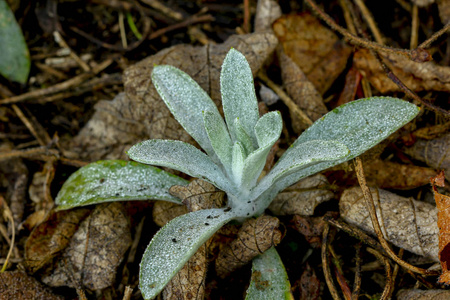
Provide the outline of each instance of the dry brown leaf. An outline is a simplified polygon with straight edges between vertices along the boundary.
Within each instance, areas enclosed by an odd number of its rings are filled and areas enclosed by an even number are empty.
[[[306,262],[306,267],[301,276],[299,280],[298,279],[294,285],[294,288],[298,287],[300,295],[299,300],[315,300],[320,299],[320,285],[321,287],[320,281],[315,273],[314,269],[310,267],[310,265]]]
[[[339,106],[354,100],[356,99],[357,95],[358,88],[362,77],[360,71],[359,73],[358,69],[353,66],[352,67],[347,73],[345,79],[344,87],[341,93],[337,102],[336,101],[336,106]]]
[[[388,65],[396,76],[410,89],[414,91],[427,91],[431,90],[438,91],[450,91],[450,67],[446,66],[438,66],[434,61],[424,62],[415,62],[403,56],[392,54],[381,54],[384,62]],[[354,54],[354,64],[360,71],[370,82],[377,90],[384,94],[386,93],[402,91],[399,86],[395,84],[392,80],[388,78],[377,59],[371,54],[369,50],[361,49]]]
[[[324,226],[326,222],[324,221],[322,217],[306,217],[298,215],[295,215],[292,219],[291,223],[293,228],[302,234],[310,245],[314,248],[320,248],[322,243],[321,243]]]
[[[450,1],[448,0],[436,0],[437,3],[439,11],[439,15],[441,20],[443,24],[447,24],[450,20]]]
[[[445,170],[447,180],[449,180],[450,168],[450,133],[438,138],[431,140],[426,140],[420,139],[411,147],[405,149],[406,153],[415,159],[419,160],[426,163],[429,166],[437,170],[441,169]]]
[[[28,271],[32,273],[35,272],[47,264],[63,250],[64,250],[69,243],[73,235],[79,227],[79,223],[89,214],[90,210],[88,209],[76,209],[72,210],[55,212],[51,212],[43,223],[38,226],[32,231],[25,244],[25,265]]]
[[[269,210],[276,215],[300,215],[309,216],[314,214],[314,209],[320,204],[333,198],[334,194],[325,188],[329,184],[327,179],[324,175],[316,174],[302,180],[278,194],[276,198],[272,202],[269,207]]]
[[[188,208],[184,205],[180,205],[175,203],[163,201],[155,201],[152,212],[153,220],[158,226],[162,227],[168,223],[171,220],[181,215],[188,213]]]
[[[171,195],[175,196],[182,200],[182,202],[188,209],[191,212],[197,211],[202,209],[219,208],[224,206],[225,202],[225,193],[217,188],[213,185],[205,181],[199,179],[195,179],[187,186],[180,186],[176,185],[171,187],[169,191]]]
[[[277,2],[273,0],[258,0],[257,3],[254,25],[254,32],[261,32],[272,31],[272,23],[278,18],[282,15],[281,8]]]
[[[178,45],[165,49],[127,69],[124,74],[125,93],[118,94],[113,101],[101,101],[96,106],[96,112],[87,124],[74,139],[72,145],[66,148],[72,149],[84,159],[90,160],[126,158],[125,150],[136,143],[146,139],[170,139],[193,142],[191,138],[181,127],[160,98],[152,84],[150,75],[154,65],[168,64],[177,67],[186,72],[212,97],[216,104],[220,104],[220,93],[219,74],[224,57],[231,47],[240,51],[246,56],[254,75],[278,43],[272,33],[256,33],[251,34],[230,37],[225,43],[218,45],[208,45],[200,47],[196,47],[189,45]]]
[[[450,291],[448,290],[427,290],[411,289],[407,290],[403,289],[398,292],[396,296],[397,296],[397,300],[446,300],[450,299]]]
[[[367,184],[370,186],[375,186],[386,189],[413,189],[425,185],[429,183],[429,178],[435,175],[436,172],[432,169],[413,165],[408,165],[376,159],[367,163],[364,168],[365,173],[367,180]]]
[[[283,50],[278,51],[280,63],[283,84],[288,94],[299,108],[314,122],[328,112],[321,95],[314,86],[308,79],[300,68],[290,57],[285,54]],[[306,124],[296,117],[294,113],[290,111],[292,122],[292,127],[297,134],[298,134],[311,125]]]
[[[11,272],[7,271],[7,272],[0,273],[0,299],[5,300],[61,300],[65,297],[54,295],[49,289],[45,287],[34,278],[21,271],[15,271]]]
[[[279,225],[279,220],[274,217],[264,215],[256,219],[250,219],[245,222],[239,230],[237,238],[221,251],[216,261],[216,273],[222,278],[251,261],[256,256],[263,253],[268,249],[280,243],[282,236],[282,232],[278,229]]]
[[[450,216],[450,197],[442,194],[438,193],[436,186],[444,187],[445,183],[444,176],[444,172],[440,172],[437,176],[431,178],[431,183],[433,187],[433,192],[436,205],[438,212],[438,219],[437,223],[439,228],[439,257],[441,264],[442,270],[442,274],[439,278],[440,283],[450,284]]]
[[[79,228],[72,238],[68,247],[51,275],[43,277],[42,281],[51,286],[65,286],[74,287],[83,286],[91,290],[100,290],[112,285],[116,276],[117,268],[120,264],[126,251],[131,243],[131,235],[127,217],[124,212],[123,205],[118,202],[97,205],[93,212],[81,223]]]
[[[418,255],[421,255],[434,261],[438,262],[438,238],[437,211],[436,207],[425,202],[419,201],[409,198],[402,197],[387,191],[379,189],[372,188],[370,189],[376,208],[377,216],[384,235],[386,239],[395,245]],[[362,229],[374,235],[372,223],[367,209],[365,203],[363,194],[360,187],[354,187],[344,191],[341,197],[339,206],[341,216],[345,221]]]
[[[346,66],[348,58],[351,52],[351,48],[344,43],[331,30],[324,26],[314,17],[306,13],[298,15],[287,15],[280,18],[273,24],[273,28],[282,46],[284,51],[301,69],[320,94],[324,94],[329,88],[337,77],[342,73]]]
[[[450,128],[450,122],[447,122],[447,123],[426,127],[421,128],[413,132],[413,135],[418,138],[423,139],[430,140],[441,137],[443,135],[448,132],[449,132]]]

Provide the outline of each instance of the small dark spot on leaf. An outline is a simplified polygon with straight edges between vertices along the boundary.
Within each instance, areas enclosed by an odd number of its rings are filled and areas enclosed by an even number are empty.
[[[250,201],[246,202],[249,204],[252,202]]]
[[[104,177],[103,179],[102,177],[99,181],[100,183],[104,183],[105,181]]]
[[[209,226],[209,223],[203,223],[207,226]]]
[[[178,241],[174,238],[173,237],[172,242],[176,243]]]
[[[231,211],[231,207],[227,207],[224,211],[224,212],[228,212]]]
[[[115,196],[119,196],[121,194],[117,193],[116,192]]]

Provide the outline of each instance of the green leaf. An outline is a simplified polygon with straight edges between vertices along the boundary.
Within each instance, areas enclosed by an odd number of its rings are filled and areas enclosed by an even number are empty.
[[[348,148],[344,144],[334,141],[309,141],[298,145],[286,156],[279,160],[272,170],[264,178],[261,182],[262,185],[264,180],[269,185],[278,180],[313,164],[326,161],[331,161],[345,158],[350,152]]]
[[[413,119],[419,113],[419,108],[413,104],[407,102],[400,99],[388,97],[372,97],[353,101],[337,108],[328,113],[309,127],[283,155],[280,160],[288,159],[292,152],[303,143],[315,140],[324,140],[335,141],[344,144],[350,151],[349,155],[338,160],[322,162],[302,169],[276,182],[274,186],[261,195],[255,192],[254,197],[258,197],[263,201],[259,206],[259,212],[263,211],[274,197],[282,190],[303,178],[344,162],[354,158],[379,143],[400,128]]]
[[[97,161],[81,168],[72,174],[63,185],[56,198],[55,202],[58,206],[59,210],[111,201],[138,200],[163,200],[181,204],[179,199],[170,195],[168,191],[171,186],[176,185],[187,185],[188,181],[157,168],[133,162],[121,160]]]
[[[214,163],[207,155],[192,145],[180,141],[172,140],[148,140],[137,144],[129,149],[128,154],[130,158],[141,163],[171,168],[183,172],[193,177],[203,179],[211,183],[220,189],[231,192],[233,191],[232,186],[223,173],[219,166]]]
[[[255,91],[252,72],[250,67],[244,55],[232,48],[228,53],[223,63],[220,78],[222,101],[225,117],[232,139],[236,142],[236,130],[234,124],[235,119],[238,118],[246,132],[251,135],[255,147],[256,145],[256,138],[253,130],[259,118],[259,113]]]
[[[242,185],[241,184],[243,171],[245,158],[245,153],[243,148],[240,142],[235,142],[233,146],[232,153],[232,169],[233,179],[235,180],[235,184],[238,186]]]
[[[285,268],[274,246],[253,260],[252,271],[252,277],[250,285],[247,291],[246,300],[278,299],[292,300],[294,299],[290,289],[290,283]]]
[[[255,150],[252,140],[250,136],[245,130],[239,120],[239,118],[236,118],[234,122],[234,127],[236,136],[236,140],[241,143],[245,151],[245,156],[246,156]]]
[[[8,6],[5,0],[0,0],[0,73],[6,78],[10,80],[22,83],[26,83],[30,69],[30,61],[29,52],[24,38],[21,29],[16,21],[13,13]]]
[[[282,127],[282,121],[280,113],[277,110],[266,114],[259,119],[254,129],[256,137],[258,141],[259,148],[253,152],[245,159],[242,178],[242,186],[247,189],[251,189],[255,185],[258,178],[265,165],[267,157],[273,144],[277,141],[281,133]]]
[[[227,171],[231,171],[232,151],[232,143],[225,123],[220,115],[215,114],[205,110],[203,117],[204,117],[204,125],[210,140],[212,146],[216,154],[222,163],[225,167]]]
[[[210,209],[193,212],[183,215],[174,219],[164,226],[153,238],[146,250],[140,265],[140,276],[139,285],[144,299],[151,299],[157,296],[165,286],[205,241],[206,242],[218,229],[236,217],[232,212],[226,212],[222,209]]]
[[[216,162],[216,157],[205,128],[203,125],[203,111],[209,111],[217,116],[222,118],[215,104],[203,89],[186,73],[172,66],[164,65],[159,66],[155,66],[152,73],[152,79],[157,91],[175,118],[183,127],[212,158]]]

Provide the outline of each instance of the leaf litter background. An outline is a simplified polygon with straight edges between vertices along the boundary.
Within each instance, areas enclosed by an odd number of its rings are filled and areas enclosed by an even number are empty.
[[[154,233],[169,220],[188,211],[222,206],[225,200],[222,192],[201,181],[194,181],[187,187],[173,187],[170,192],[181,199],[186,206],[147,201],[106,204],[60,212],[53,211],[53,199],[64,181],[76,168],[100,159],[126,159],[125,150],[139,141],[152,138],[178,139],[194,143],[172,117],[151,84],[150,74],[154,64],[171,64],[187,72],[209,93],[216,104],[220,104],[219,71],[225,54],[232,46],[245,54],[253,71],[261,112],[281,110],[285,124],[282,137],[272,150],[265,172],[301,132],[332,108],[357,98],[373,95],[397,96],[422,106],[421,115],[380,145],[363,155],[365,174],[385,237],[406,262],[422,268],[435,268],[440,259],[444,273],[439,280],[448,283],[448,207],[445,203],[448,185],[432,188],[429,179],[444,169],[447,180],[450,173],[449,136],[450,41],[446,34],[425,45],[433,60],[420,63],[405,55],[442,28],[450,18],[450,1],[366,1],[367,11],[361,1],[329,1],[317,4],[336,24],[333,30],[304,3],[297,1],[147,1],[8,1],[24,33],[31,55],[32,68],[27,84],[21,85],[0,78],[0,165],[1,191],[0,256],[2,264],[8,261],[5,272],[0,273],[0,299],[141,299],[138,287],[138,266],[143,252]],[[281,193],[269,208],[268,214],[240,225],[227,225],[205,244],[170,283],[163,294],[169,299],[242,299],[251,277],[250,260],[275,244],[287,269],[295,299],[331,299],[334,292],[346,299],[365,294],[376,298],[390,296],[400,299],[447,299],[446,285],[438,283],[438,277],[414,274],[390,261],[393,274],[366,244],[385,255],[378,242],[363,234],[374,234],[370,219],[352,164],[348,163],[299,182]],[[322,232],[329,227],[333,239],[325,244],[325,254],[332,257],[330,269],[335,279],[333,285],[326,281],[321,258]],[[336,25],[359,37],[398,49],[388,52],[370,43],[357,43],[355,38],[343,37]],[[126,19],[131,18],[143,37],[133,33]]]

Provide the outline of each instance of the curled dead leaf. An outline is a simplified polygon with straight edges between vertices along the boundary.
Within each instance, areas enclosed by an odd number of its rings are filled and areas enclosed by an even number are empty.
[[[437,216],[437,224],[439,228],[439,259],[441,263],[442,270],[442,274],[439,278],[440,283],[450,284],[450,216],[450,197],[439,193],[437,190],[436,186],[439,186],[443,187],[445,183],[444,176],[444,172],[440,172],[438,175],[431,179],[431,183],[433,187],[433,192],[436,205],[438,211]]]
[[[219,208],[224,206],[225,202],[225,193],[217,188],[213,185],[205,181],[199,179],[195,179],[187,186],[180,186],[176,185],[171,187],[169,191],[171,195],[175,196],[181,199],[183,204],[187,207],[190,212],[198,211],[202,209]]]
[[[131,243],[131,235],[127,217],[124,211],[123,206],[119,201],[105,204],[98,205],[86,219],[81,223],[79,228],[72,238],[62,257],[58,262],[57,266],[53,269],[53,273],[42,278],[43,282],[53,287],[62,286],[76,287],[83,286],[91,290],[100,290],[110,286],[113,284],[117,272],[117,268],[120,264],[126,251]]]
[[[310,216],[314,214],[314,209],[320,204],[333,198],[334,194],[325,187],[329,185],[327,178],[323,175],[317,174],[312,176],[311,176],[304,179],[292,186],[279,193],[269,206],[269,210],[276,215],[299,215]]]
[[[419,160],[426,163],[429,166],[435,169],[441,169],[445,170],[447,180],[449,180],[450,168],[450,133],[448,133],[443,136],[432,140],[426,140],[420,139],[416,141],[413,146],[405,149],[406,153],[415,159]]]
[[[402,197],[387,191],[379,189],[372,188],[370,189],[375,205],[378,219],[384,235],[387,240],[399,247],[437,262],[439,261],[438,254],[438,240],[437,209],[433,205],[420,201],[408,198]],[[363,194],[360,187],[354,187],[344,191],[341,197],[339,205],[341,217],[347,222],[360,228],[374,235],[372,223],[364,201]]]
[[[73,235],[79,227],[79,223],[89,214],[90,209],[81,209],[53,212],[50,213],[44,222],[37,226],[30,234],[25,244],[25,266],[29,272],[34,273],[48,263],[62,251],[67,247]]]
[[[264,215],[256,219],[250,219],[245,222],[239,230],[237,238],[231,242],[228,246],[222,249],[216,261],[216,271],[219,277],[223,277],[248,263],[255,257],[273,246],[275,246],[280,243],[282,236],[282,232],[278,229],[279,225],[279,220],[274,217]]]
[[[414,91],[450,91],[450,67],[446,66],[438,66],[434,61],[426,62],[415,62],[405,57],[394,54],[381,54],[384,62],[388,65],[396,76],[410,89]],[[378,61],[367,49],[359,49],[354,55],[354,61],[355,65],[360,71],[370,82],[375,88],[383,94],[394,92],[403,91],[388,77]]]

